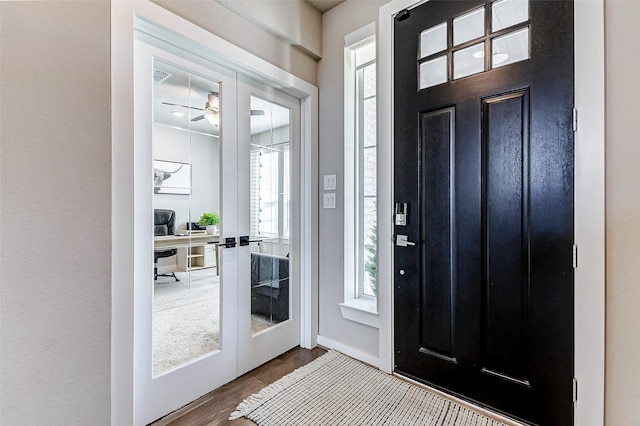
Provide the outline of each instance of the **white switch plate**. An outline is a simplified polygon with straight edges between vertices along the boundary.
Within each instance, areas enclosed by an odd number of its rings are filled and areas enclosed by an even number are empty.
[[[335,209],[336,207],[336,193],[324,193],[323,203],[323,207],[326,209]]]
[[[337,180],[336,175],[334,174],[332,175],[325,175],[324,178],[324,182],[323,189],[326,190],[336,190]]]

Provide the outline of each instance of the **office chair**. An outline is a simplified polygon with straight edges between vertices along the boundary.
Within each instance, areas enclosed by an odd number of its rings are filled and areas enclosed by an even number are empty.
[[[174,210],[154,209],[154,236],[158,236],[175,235],[175,225],[176,215]],[[163,274],[158,274],[157,269],[158,259],[171,257],[177,254],[177,248],[172,248],[170,249],[164,249],[154,250],[154,280],[157,280],[158,276],[172,276],[177,282],[180,281],[176,276],[174,272]]]

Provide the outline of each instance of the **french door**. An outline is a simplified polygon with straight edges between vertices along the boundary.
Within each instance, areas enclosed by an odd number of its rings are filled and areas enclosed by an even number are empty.
[[[299,228],[300,212],[300,197],[293,196],[300,193],[300,171],[299,152],[300,119],[300,104],[298,100],[245,77],[238,77],[238,110],[251,113],[238,114],[239,142],[238,182],[239,186],[238,231],[246,241],[241,241],[238,253],[240,266],[238,280],[238,375],[243,374],[300,344],[300,303],[292,303],[300,299],[300,285],[291,285],[300,274],[299,241],[294,231]]]
[[[394,194],[396,205],[395,231],[394,318],[395,371],[534,424],[573,424],[573,415],[573,221],[573,5],[571,1],[498,0],[494,1],[430,1],[397,15],[394,28],[395,158]]]
[[[134,371],[135,389],[134,411],[136,424],[147,424],[190,402],[300,343],[299,268],[297,255],[299,211],[297,177],[299,173],[299,101],[240,77],[236,73],[182,52],[173,53],[137,40],[136,44],[135,143],[135,167],[136,254]]]

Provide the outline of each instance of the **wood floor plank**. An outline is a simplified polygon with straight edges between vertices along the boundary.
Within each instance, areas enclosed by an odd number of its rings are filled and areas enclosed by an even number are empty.
[[[285,375],[323,355],[327,351],[317,347],[311,350],[298,347],[285,353],[186,406],[153,423],[152,426],[195,426],[228,425],[238,426],[255,425],[253,421],[243,418],[232,421],[227,420],[230,414],[247,396],[260,391],[264,387],[276,381]]]

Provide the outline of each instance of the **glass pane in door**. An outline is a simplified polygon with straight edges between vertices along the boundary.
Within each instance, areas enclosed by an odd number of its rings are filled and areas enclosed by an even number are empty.
[[[252,239],[251,248],[251,315],[252,333],[257,333],[290,318],[289,274],[290,268],[290,251],[289,247],[291,210],[290,117],[290,109],[252,95],[251,99],[250,142],[250,227]]]
[[[151,295],[153,299],[153,374],[158,375],[220,349],[220,286],[217,250],[219,219],[219,108],[220,85],[182,69],[156,60],[154,67],[153,181],[154,231],[154,278]]]

